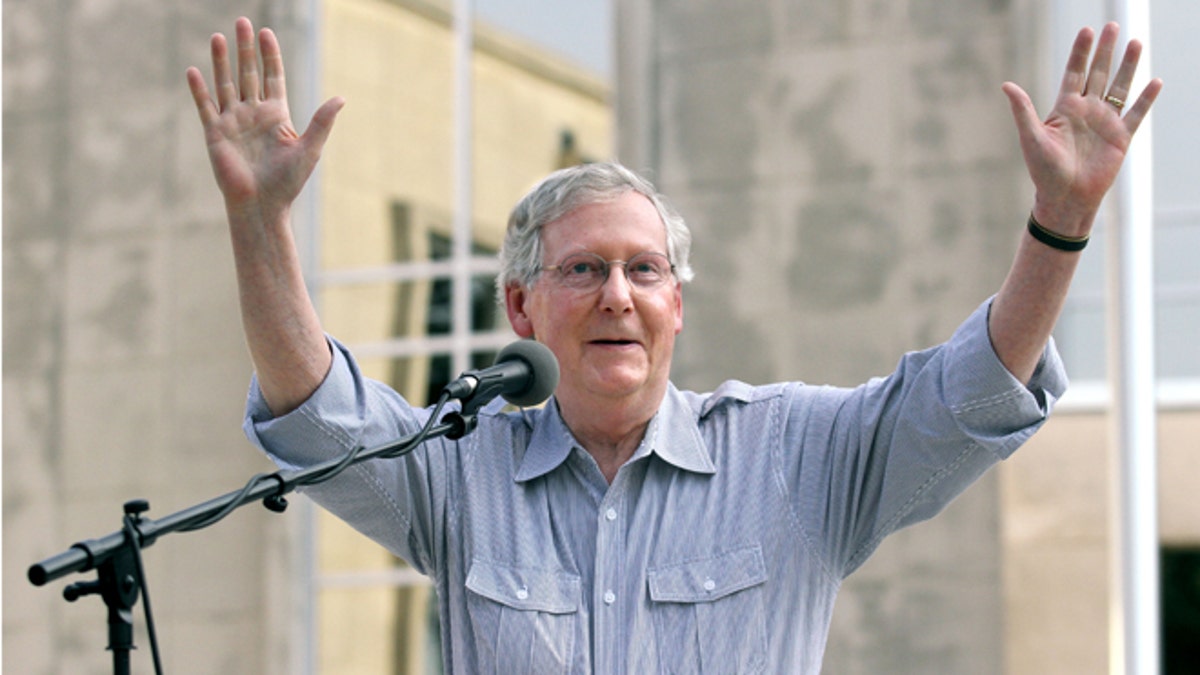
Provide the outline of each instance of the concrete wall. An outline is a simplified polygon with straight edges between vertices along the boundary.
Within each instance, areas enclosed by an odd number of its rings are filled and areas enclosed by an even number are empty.
[[[682,386],[706,390],[729,376],[756,382],[790,379],[849,385],[891,370],[901,352],[942,342],[969,312],[1000,286],[1031,201],[1001,83],[1010,78],[1032,86],[1029,42],[1018,41],[1020,13],[1011,2],[912,2],[627,0],[618,3],[618,124],[622,160],[650,171],[694,227],[697,281],[684,291],[687,310],[674,376]],[[895,536],[845,585],[835,616],[825,669],[838,673],[1003,673],[1003,604],[997,482],[986,477],[937,519]]]
[[[35,589],[25,579],[26,567],[79,541],[119,530],[124,500],[146,497],[156,518],[235,489],[267,465],[239,432],[250,366],[241,334],[231,256],[220,197],[208,165],[200,125],[183,77],[188,64],[208,68],[208,35],[231,30],[238,13],[275,26],[289,48],[302,53],[306,17],[291,10],[289,1],[250,0],[167,3],[151,0],[66,3],[14,0],[4,2],[3,407],[3,671],[43,673],[107,672],[105,608],[97,596],[66,604],[59,594],[66,582],[93,578],[90,573]],[[285,634],[290,628],[291,547],[300,514],[277,516],[250,505],[208,531],[167,536],[143,553],[167,673],[297,672]],[[150,652],[139,602],[134,672],[150,671]],[[291,93],[302,98],[304,77],[296,77]]]
[[[217,30],[229,34],[238,14],[275,29],[285,49],[294,122],[303,129],[321,89],[349,98],[321,168],[321,211],[330,224],[325,240],[314,242],[312,191],[292,213],[302,248],[337,269],[380,263],[379,232],[389,233],[389,205],[396,199],[448,217],[452,206],[449,3],[397,0],[314,3],[291,0],[185,3],[126,0],[67,3],[15,0],[4,3],[4,353],[3,664],[5,672],[105,672],[109,665],[105,609],[97,597],[66,604],[59,593],[68,582],[94,578],[92,572],[36,589],[24,579],[27,567],[77,542],[119,530],[124,500],[147,498],[155,519],[236,488],[269,465],[241,436],[241,417],[251,366],[243,343],[227,228],[183,70],[193,64],[209,72],[208,37]],[[164,538],[144,554],[167,673],[302,673],[313,656],[306,623],[314,614],[306,547],[311,543],[306,499],[297,498],[283,517],[250,505],[208,531]],[[532,182],[565,161],[559,134],[573,131],[577,153],[600,158],[611,154],[611,121],[607,85],[492,31],[476,35],[476,212],[479,240],[495,245],[511,204]],[[356,322],[328,296],[332,328],[348,339],[381,339],[354,333],[367,317],[387,317],[393,306],[362,308]],[[355,653],[390,650],[351,617],[369,602],[323,619],[358,631]],[[139,603],[134,672],[150,670],[150,653]],[[339,667],[353,669],[361,661],[333,656]],[[329,47],[317,63],[310,59],[315,44]]]

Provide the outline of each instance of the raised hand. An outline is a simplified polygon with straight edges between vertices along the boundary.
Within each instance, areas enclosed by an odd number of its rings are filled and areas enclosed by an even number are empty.
[[[1116,23],[1108,23],[1102,30],[1089,68],[1094,32],[1089,28],[1082,29],[1076,37],[1054,108],[1044,121],[1040,120],[1029,96],[1018,86],[1008,81],[1002,89],[1009,98],[1025,161],[1036,190],[1034,213],[1040,223],[1064,236],[1081,237],[1088,234],[1102,199],[1115,180],[1134,134],[1162,88],[1162,80],[1152,79],[1133,103],[1128,105],[1131,85],[1143,47],[1137,40],[1130,41],[1110,85],[1109,77],[1119,30]]]
[[[211,37],[211,52],[216,99],[211,96],[199,68],[192,67],[187,70],[187,80],[203,126],[209,155],[217,182],[230,209],[259,209],[265,214],[285,213],[313,171],[337,114],[344,102],[339,98],[330,99],[317,110],[304,134],[298,134],[291,120],[287,102],[283,61],[278,41],[270,28],[259,31],[256,50],[254,29],[246,17],[236,21],[237,74],[235,80],[225,36],[217,33]]]
[[[236,21],[237,71],[235,82],[225,37],[219,33],[210,38],[216,99],[212,97],[198,68],[187,69],[187,78],[204,130],[208,153],[219,188],[224,195],[236,267],[244,329],[262,393],[270,409],[279,416],[299,406],[322,382],[332,358],[318,317],[308,295],[289,220],[291,205],[312,173],[343,100],[332,98],[317,110],[303,136],[292,125],[287,103],[283,63],[278,41],[270,29],[260,30],[256,46],[254,29],[247,18]]]

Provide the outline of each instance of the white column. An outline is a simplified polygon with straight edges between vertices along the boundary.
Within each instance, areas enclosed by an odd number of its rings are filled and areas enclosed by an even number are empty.
[[[472,225],[473,121],[472,76],[474,11],[472,0],[454,0],[455,73],[454,78],[455,111],[454,148],[454,206],[452,248],[453,281],[452,320],[453,361],[452,375],[469,368],[470,355],[471,285]]]
[[[1140,127],[1113,192],[1116,215],[1109,248],[1110,320],[1110,384],[1113,394],[1112,515],[1110,610],[1110,672],[1125,675],[1157,675],[1160,667],[1159,552],[1157,517],[1157,460],[1154,326],[1153,229],[1154,216],[1151,121],[1149,117]],[[1130,99],[1140,92],[1150,72],[1150,13],[1148,0],[1115,0],[1112,15],[1121,25],[1124,36],[1141,40],[1146,45]]]

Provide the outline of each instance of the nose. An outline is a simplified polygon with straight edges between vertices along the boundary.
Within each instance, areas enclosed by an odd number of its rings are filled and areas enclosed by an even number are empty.
[[[633,287],[627,275],[624,261],[616,261],[609,264],[608,273],[600,289],[601,293],[600,303],[603,309],[619,312],[627,311],[632,308],[632,301]],[[619,267],[622,270],[620,274],[615,273],[615,269]]]

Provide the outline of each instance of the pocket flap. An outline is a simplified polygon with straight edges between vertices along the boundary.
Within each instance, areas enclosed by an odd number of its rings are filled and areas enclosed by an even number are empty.
[[[659,602],[691,603],[712,601],[748,588],[764,583],[767,579],[765,564],[760,546],[755,545],[721,554],[707,559],[695,560],[658,567],[648,571],[649,590],[652,600]]]
[[[481,560],[474,560],[466,580],[466,587],[473,592],[494,601],[516,609],[561,614],[578,612],[581,593],[581,581],[579,576],[560,571],[514,567]]]

